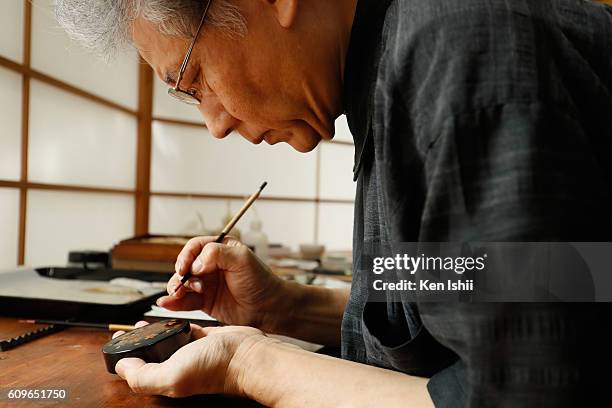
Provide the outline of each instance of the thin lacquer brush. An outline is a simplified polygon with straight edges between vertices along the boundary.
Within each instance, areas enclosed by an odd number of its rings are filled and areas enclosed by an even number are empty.
[[[103,329],[111,331],[117,331],[121,330],[126,331],[130,331],[135,329],[135,326],[131,325],[127,325],[107,323],[101,323],[79,322],[68,321],[48,320],[20,320],[19,323],[40,324],[44,324],[60,326],[65,326],[86,327]]]

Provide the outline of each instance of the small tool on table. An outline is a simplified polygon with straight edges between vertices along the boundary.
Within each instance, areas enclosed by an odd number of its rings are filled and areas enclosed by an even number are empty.
[[[45,320],[20,320],[20,323],[41,324],[46,324],[58,326],[63,326],[84,327],[104,329],[110,331],[130,331],[135,329],[135,326],[131,325],[127,325],[107,323],[76,322],[72,321]]]
[[[230,221],[225,227],[217,238],[214,242],[217,243],[222,243],[225,238],[236,224],[260,195],[263,190],[267,185],[269,183],[264,182],[257,191],[250,196],[240,210]],[[191,270],[188,270],[186,274],[182,277],[179,283],[176,287],[175,292],[188,281],[192,274]]]
[[[7,351],[21,345],[42,337],[48,335],[58,332],[66,328],[62,326],[49,325],[49,326],[30,331],[20,335],[4,340],[0,340],[0,352]]]
[[[96,323],[83,322],[48,320],[20,320],[19,323],[43,325],[48,325],[48,326],[29,331],[11,338],[0,340],[0,351],[7,351],[16,347],[27,343],[42,337],[59,332],[69,327],[83,327],[104,329],[110,331],[117,331],[121,330],[126,331],[131,331],[135,329],[135,326],[131,325]]]

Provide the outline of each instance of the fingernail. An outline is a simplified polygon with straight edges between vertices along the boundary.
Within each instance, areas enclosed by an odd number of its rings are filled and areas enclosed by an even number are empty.
[[[160,299],[159,297],[156,301],[156,305],[159,306],[160,306],[161,297]]]
[[[202,267],[202,263],[199,258],[197,258],[192,265],[192,272],[195,273],[199,273]]]
[[[177,261],[175,265],[175,272],[178,274],[180,274],[180,272],[182,269],[182,263],[181,261]]]
[[[172,287],[171,286],[169,293],[169,295],[174,296],[176,293],[178,286],[176,285]]]
[[[200,279],[192,279],[190,284],[192,289],[196,292],[201,293],[203,288],[203,287],[202,283]]]

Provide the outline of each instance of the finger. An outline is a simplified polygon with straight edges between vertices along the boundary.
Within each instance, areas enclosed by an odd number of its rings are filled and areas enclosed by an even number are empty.
[[[160,298],[156,302],[158,306],[174,311],[191,310],[201,310],[204,306],[204,299],[200,294],[192,292],[188,292],[184,296],[180,298],[175,296],[164,296]]]
[[[175,292],[175,288],[180,280],[180,278],[178,274],[176,272],[169,280],[167,284],[167,292],[168,294],[172,294]]]
[[[135,370],[146,364],[143,359],[133,358],[125,358],[118,361],[115,366],[115,370],[118,375],[123,379],[127,379],[128,372]]]
[[[204,285],[201,279],[193,277],[187,280],[184,285],[185,288],[198,293],[202,293],[204,288]]]
[[[196,278],[191,278],[186,281],[184,285],[180,283],[180,278],[177,274],[176,277],[171,278],[167,285],[167,293],[172,296],[180,298],[190,291],[193,291],[199,293],[203,293],[203,284],[200,279]]]
[[[191,336],[192,340],[197,340],[201,338],[206,336],[206,334],[202,327],[198,325],[192,323],[190,324],[191,330]]]
[[[150,324],[148,322],[144,321],[139,321],[134,325],[136,329],[137,328]],[[120,330],[115,332],[114,332],[112,336],[113,339],[121,335],[126,333],[126,331]]]
[[[142,360],[137,358],[126,358],[119,361],[114,369],[120,377],[126,380],[131,389],[136,393],[141,394],[149,394],[164,395],[168,394],[169,388],[167,369],[165,365],[154,363],[146,363]]]
[[[216,240],[216,237],[210,236],[205,236],[203,237],[197,237],[190,239],[187,243],[183,248],[179,254],[175,266],[175,271],[178,275],[183,276],[189,269],[193,261],[201,252],[205,245]]]
[[[203,237],[197,237],[190,239],[178,255],[175,267],[175,271],[178,275],[183,276],[190,270],[193,262],[200,254],[205,246],[216,241],[217,237],[211,236],[205,236]],[[223,241],[223,244],[230,246],[241,246],[242,244],[232,236],[226,236]]]
[[[167,284],[167,293],[170,295],[180,297],[184,296],[188,288],[185,288],[185,286],[180,284],[181,276],[176,273],[170,278]]]
[[[126,333],[126,332],[121,330],[119,331],[118,331],[114,333],[113,332],[112,339],[113,339]]]
[[[247,246],[233,246],[215,243],[210,243],[204,247],[201,253],[193,263],[192,268],[193,275],[197,276],[207,274],[220,270],[226,270],[230,271],[235,270],[241,265],[244,265],[246,261],[251,254]]]

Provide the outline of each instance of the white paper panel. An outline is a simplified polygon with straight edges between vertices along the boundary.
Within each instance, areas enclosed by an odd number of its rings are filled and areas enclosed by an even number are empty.
[[[31,81],[29,164],[29,179],[36,182],[99,186],[132,189],[135,184],[136,141],[137,123],[135,118],[130,115],[107,108],[36,81]]]
[[[26,264],[32,266],[65,265],[69,251],[82,249],[109,250],[117,241],[133,236],[134,212],[134,200],[132,196],[83,193],[74,193],[31,190],[28,195],[26,245]]]
[[[342,141],[353,142],[353,137],[348,126],[347,119],[345,115],[341,115],[335,122],[335,135],[333,140]]]
[[[352,250],[353,215],[355,207],[351,204],[319,203],[319,227],[318,240],[320,244],[324,244],[328,250]]]
[[[86,50],[78,43],[71,40],[57,22],[54,15],[53,0],[33,0],[32,30],[32,64],[33,68],[83,89],[133,109],[137,109],[138,95],[138,57],[134,50],[119,53],[107,62],[90,51]]]
[[[17,189],[0,188],[0,272],[5,269],[14,268],[17,264],[18,232],[19,192]]]
[[[153,115],[156,117],[185,120],[200,123],[204,123],[203,119],[197,107],[188,105],[177,101],[168,95],[167,92],[168,86],[156,77],[154,81]]]
[[[264,193],[274,196],[301,197],[311,198],[315,195],[316,161],[315,153],[303,154],[297,152],[287,144],[280,144],[273,146],[265,144],[255,146],[234,133],[223,140],[214,139],[205,128],[196,128],[164,124],[156,122],[153,127],[152,168],[152,191],[196,192],[249,195],[266,179],[270,184]]]
[[[354,150],[351,146],[329,143],[325,143],[319,146],[321,150],[320,195],[321,198],[334,199],[346,199],[353,200],[355,195],[355,184],[353,181],[353,174]]]
[[[0,55],[18,62],[22,62],[23,58],[23,26],[24,16],[23,12],[24,4],[24,0],[3,0],[1,3],[2,9],[0,12]]]
[[[187,199],[157,196],[151,198],[150,207],[150,232],[158,234],[172,234],[203,235],[201,224],[198,219],[198,212],[202,218],[207,229],[222,229],[222,218],[227,214],[227,200],[193,199]],[[252,206],[236,227],[243,233],[249,230],[251,222],[257,215],[263,224],[263,229],[271,243],[281,243],[296,250],[300,243],[311,243],[314,239],[314,203],[286,202],[273,202],[260,200]],[[244,201],[231,200],[230,205],[232,213],[238,212]]]
[[[21,75],[4,69],[0,69],[0,179],[11,180],[18,180],[20,176],[21,146],[21,95],[22,79]]]

